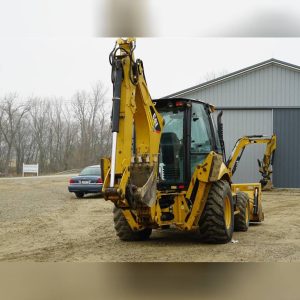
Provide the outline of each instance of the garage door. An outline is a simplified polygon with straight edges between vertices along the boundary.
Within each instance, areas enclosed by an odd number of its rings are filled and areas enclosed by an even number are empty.
[[[273,133],[272,118],[272,110],[224,110],[223,113],[224,135],[227,158],[228,158],[234,146],[237,139],[245,135],[263,134],[270,135]],[[245,150],[232,180],[236,183],[251,182],[258,182],[260,179],[260,174],[258,170],[257,158],[262,159],[264,153],[265,147],[264,145],[249,145]]]
[[[275,153],[273,181],[276,187],[293,188],[300,188],[300,109],[274,109],[274,131],[277,136],[277,148]]]

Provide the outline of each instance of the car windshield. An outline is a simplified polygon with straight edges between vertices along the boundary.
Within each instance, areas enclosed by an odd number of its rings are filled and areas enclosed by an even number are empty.
[[[79,175],[81,175],[88,176],[86,175],[95,176],[100,176],[100,166],[98,167],[87,167],[83,169]]]

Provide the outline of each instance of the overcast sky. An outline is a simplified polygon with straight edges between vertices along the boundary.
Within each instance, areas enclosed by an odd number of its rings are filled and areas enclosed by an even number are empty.
[[[155,36],[163,37],[168,36],[177,37],[188,36],[192,37],[201,36],[293,36],[300,36],[300,25],[299,14],[300,2],[295,0],[209,0],[88,0],[0,0],[0,36],[10,37],[31,36],[37,37],[52,36],[73,36],[90,37],[96,34],[102,36]]]
[[[88,89],[99,80],[109,89],[107,96],[111,97],[110,67],[108,56],[115,43],[115,38],[1,38],[0,43],[0,95],[15,91],[21,96],[52,96],[70,98],[76,90]],[[291,63],[300,65],[300,39],[295,38],[163,38],[137,38],[136,56],[144,60],[144,66],[150,92],[154,99],[189,87],[204,81],[207,74],[212,72],[218,74],[225,71],[230,72],[237,70],[273,57]]]
[[[221,73],[234,71],[273,57],[291,63],[300,65],[300,39],[294,37],[300,37],[299,1],[287,0],[258,0],[246,1],[230,0],[224,1],[176,0],[42,0],[0,0],[0,97],[11,92],[16,92],[21,96],[63,97],[69,99],[77,90],[88,89],[99,80],[108,88],[107,98],[111,98],[110,66],[108,62],[108,55],[114,45],[115,38],[105,38],[105,36],[121,36],[125,35],[155,37],[137,39],[136,56],[144,61],[145,71],[151,95],[156,98],[184,89],[204,81],[208,73]]]

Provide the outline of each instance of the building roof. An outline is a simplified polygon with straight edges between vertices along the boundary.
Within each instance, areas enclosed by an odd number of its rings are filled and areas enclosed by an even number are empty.
[[[170,98],[180,96],[190,92],[193,92],[200,89],[204,88],[208,86],[213,85],[231,78],[234,77],[238,76],[244,73],[250,72],[256,69],[257,69],[270,65],[276,65],[298,71],[300,71],[300,66],[292,64],[272,58],[270,59],[262,62],[242,69],[211,80],[205,82],[191,87],[177,92],[163,97],[164,98]]]

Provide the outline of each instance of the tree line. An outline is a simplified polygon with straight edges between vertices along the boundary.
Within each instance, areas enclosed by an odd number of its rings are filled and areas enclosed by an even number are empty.
[[[23,163],[30,164],[39,163],[39,173],[53,173],[82,167],[100,162],[100,157],[109,155],[111,145],[110,122],[110,109],[105,102],[106,91],[102,84],[98,83],[89,91],[78,91],[68,103],[60,99],[33,97],[23,100],[15,94],[8,94],[0,99],[0,175],[4,176],[17,174],[21,174]]]

